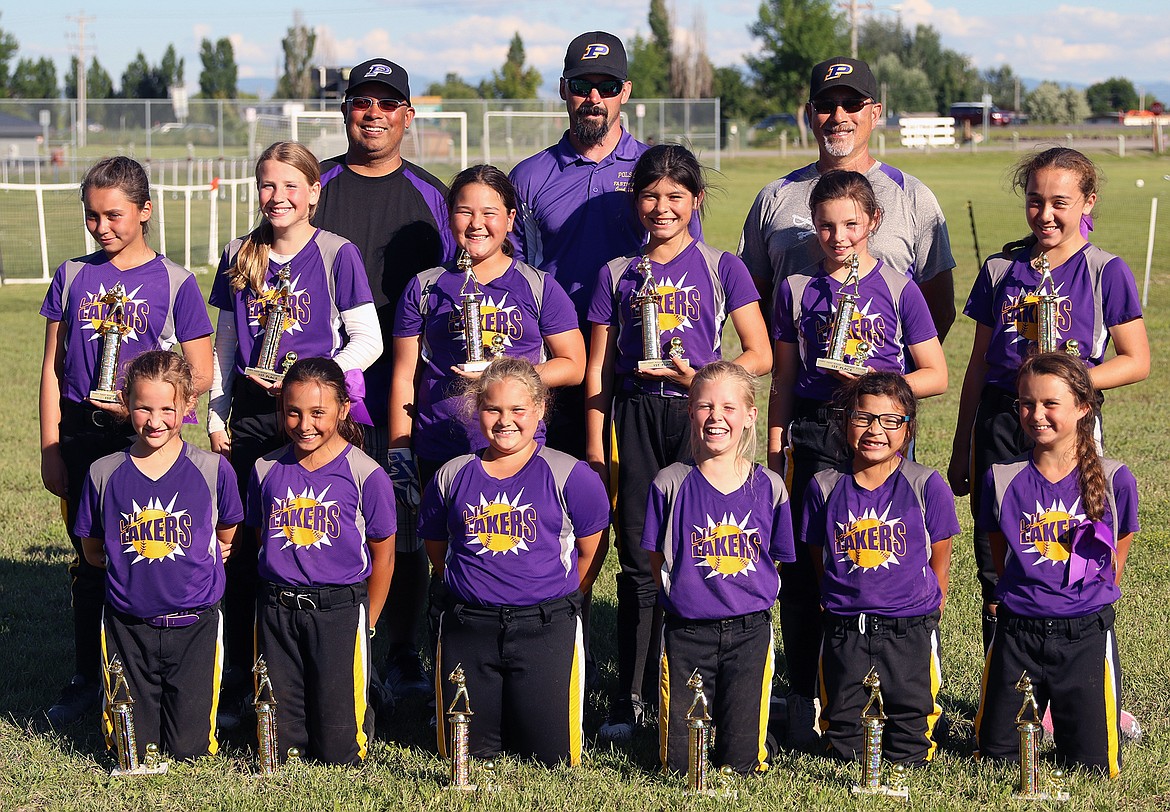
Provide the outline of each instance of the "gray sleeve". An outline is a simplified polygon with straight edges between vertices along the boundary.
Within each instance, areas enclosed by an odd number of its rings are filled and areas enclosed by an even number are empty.
[[[745,221],[738,250],[738,254],[747,267],[753,278],[761,278],[774,281],[775,272],[767,248],[767,238],[763,230],[770,226],[766,221],[770,214],[767,210],[766,202],[771,196],[771,184],[758,193]]]
[[[916,178],[906,176],[906,190],[914,216],[916,231],[914,236],[915,264],[914,279],[920,284],[954,268],[956,264],[952,251],[946,219],[935,196],[927,186]]]

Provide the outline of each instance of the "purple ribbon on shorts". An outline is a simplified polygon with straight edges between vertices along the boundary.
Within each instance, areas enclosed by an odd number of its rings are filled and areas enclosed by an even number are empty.
[[[348,395],[351,403],[350,414],[356,422],[365,425],[372,426],[373,422],[364,403],[365,392],[364,374],[361,369],[351,369],[345,372],[345,381]]]
[[[1116,544],[1111,528],[1102,521],[1091,522],[1084,520],[1070,530],[1069,553],[1069,560],[1067,565],[1065,587],[1085,586],[1097,579],[1106,580],[1112,577],[1112,568],[1116,551]]]

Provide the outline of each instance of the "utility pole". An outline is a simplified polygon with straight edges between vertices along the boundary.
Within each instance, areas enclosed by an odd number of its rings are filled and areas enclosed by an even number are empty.
[[[67,19],[77,22],[76,46],[78,57],[77,82],[77,103],[78,107],[77,126],[77,144],[79,148],[86,146],[88,128],[87,115],[87,81],[86,42],[85,28],[88,23],[93,22],[97,18],[86,16],[82,10],[77,16],[67,15]]]

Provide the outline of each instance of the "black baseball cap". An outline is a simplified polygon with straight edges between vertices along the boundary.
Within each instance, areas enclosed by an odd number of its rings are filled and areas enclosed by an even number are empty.
[[[581,34],[570,43],[566,52],[563,74],[563,78],[570,79],[589,74],[600,74],[610,76],[623,81],[627,79],[627,57],[623,42],[617,37],[607,32],[595,31]]]
[[[863,61],[842,56],[833,58],[817,64],[812,70],[810,80],[810,100],[816,99],[822,92],[838,87],[844,87],[854,90],[864,98],[878,99],[878,89],[876,80],[867,63]]]
[[[346,95],[348,97],[355,87],[367,83],[379,83],[385,85],[395,91],[406,101],[410,101],[409,79],[407,71],[395,63],[383,58],[373,58],[353,67],[349,73]]]

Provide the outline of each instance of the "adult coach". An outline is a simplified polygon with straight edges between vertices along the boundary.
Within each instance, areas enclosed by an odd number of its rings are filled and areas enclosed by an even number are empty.
[[[901,269],[914,278],[922,292],[941,341],[954,321],[953,259],[945,219],[935,196],[921,181],[870,156],[869,139],[882,111],[874,76],[865,61],[836,56],[813,67],[806,114],[818,146],[818,160],[768,184],[757,197],[746,218],[739,253],[755,279],[766,306],[765,314],[771,322],[776,287],[783,278],[816,264],[822,257],[809,206],[810,192],[822,174],[831,170],[851,170],[864,174],[873,187],[882,210],[881,224],[869,239],[869,251],[893,268]],[[797,544],[797,562],[783,565],[780,595],[780,623],[791,691],[789,698],[789,743],[809,747],[814,740],[813,711],[821,636],[821,617],[816,577],[806,544]],[[791,505],[799,512],[805,483],[792,481]]]
[[[519,211],[513,236],[519,258],[553,275],[572,299],[587,346],[589,339],[586,316],[600,268],[612,258],[635,253],[645,239],[645,232],[637,218],[628,192],[635,163],[648,148],[620,126],[621,106],[630,99],[632,84],[627,78],[627,55],[621,40],[608,32],[594,31],[578,35],[567,47],[560,87],[561,98],[565,100],[570,126],[558,143],[520,162],[509,175],[518,195]],[[581,459],[585,458],[584,386],[559,388],[547,432],[547,444]],[[696,236],[702,236],[695,217],[690,230]]]
[[[389,441],[387,419],[394,309],[408,282],[419,273],[454,257],[454,242],[448,227],[445,184],[401,155],[401,142],[413,119],[408,74],[400,65],[383,58],[374,58],[352,68],[342,106],[348,144],[346,153],[321,163],[321,194],[313,224],[347,238],[361,249],[387,352],[365,372],[366,403],[375,426],[366,428],[364,451],[386,466]],[[400,503],[395,571],[381,628],[390,645],[384,669],[387,687],[397,697],[424,694],[432,689],[420,661],[416,644],[416,624],[426,597],[427,559],[405,507]]]

